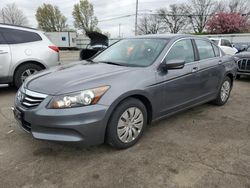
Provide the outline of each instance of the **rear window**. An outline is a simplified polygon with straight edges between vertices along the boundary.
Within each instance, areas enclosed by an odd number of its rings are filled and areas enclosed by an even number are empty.
[[[41,41],[42,39],[39,34],[33,32],[20,30],[14,29],[4,28],[0,28],[0,32],[1,32],[7,44],[14,44],[25,43],[30,42]]]
[[[221,41],[221,46],[233,47],[232,46],[231,44],[230,41],[223,39]]]
[[[200,58],[200,60],[212,58],[216,57],[215,56],[214,50],[211,43],[209,41],[201,40],[195,40],[198,50]]]
[[[219,40],[211,39],[211,41],[217,45],[219,45]]]

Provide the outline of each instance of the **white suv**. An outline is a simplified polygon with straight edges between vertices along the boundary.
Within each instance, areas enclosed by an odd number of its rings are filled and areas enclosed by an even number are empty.
[[[45,36],[43,32],[35,29],[24,27],[10,25],[4,24],[0,24],[0,84],[13,84],[17,87],[20,87],[24,80],[29,76],[39,71],[59,64],[59,49]]]

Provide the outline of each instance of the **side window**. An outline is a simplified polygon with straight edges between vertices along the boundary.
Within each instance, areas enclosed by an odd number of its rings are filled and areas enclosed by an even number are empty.
[[[215,46],[217,45],[212,44],[216,58],[217,57],[221,56],[220,55],[220,51],[219,47]]]
[[[16,29],[2,28],[2,34],[8,44],[15,44],[31,42],[38,41],[42,40],[42,38],[36,33],[28,31],[18,30]]]
[[[186,63],[193,62],[195,58],[194,59],[194,55],[193,46],[191,40],[187,39],[179,41],[175,44],[174,45],[169,52],[165,60],[167,61],[175,59],[181,60],[185,60]]]
[[[203,40],[195,40],[198,50],[200,58],[200,60],[212,58],[216,57],[215,56],[215,55],[212,45],[209,41]]]
[[[221,46],[223,46],[232,47],[231,43],[227,40],[223,39],[221,41]]]
[[[7,44],[3,37],[1,33],[1,28],[0,30],[0,44]]]

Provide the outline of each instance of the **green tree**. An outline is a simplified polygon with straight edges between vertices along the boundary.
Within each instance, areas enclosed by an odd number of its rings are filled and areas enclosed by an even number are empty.
[[[93,4],[89,3],[88,0],[80,0],[80,2],[74,5],[73,11],[72,14],[74,19],[74,23],[75,27],[83,31],[84,33],[94,31],[99,31],[100,33],[100,29],[96,26],[98,25],[98,20],[96,16],[94,15],[94,11]]]
[[[38,8],[36,13],[36,17],[38,24],[38,28],[39,28],[47,32],[63,31],[67,29],[66,18],[60,11],[58,7],[50,4],[45,4],[45,3],[39,7]]]

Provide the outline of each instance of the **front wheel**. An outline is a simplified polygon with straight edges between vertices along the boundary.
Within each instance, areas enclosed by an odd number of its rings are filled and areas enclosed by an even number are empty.
[[[232,82],[230,78],[228,77],[226,77],[223,81],[216,99],[212,102],[215,104],[219,106],[221,106],[227,103],[228,99],[229,99],[232,87]]]
[[[134,98],[130,98],[119,104],[119,105],[115,110],[109,122],[109,124],[107,128],[107,140],[108,144],[115,148],[120,149],[124,149],[132,146],[140,139],[147,124],[147,111],[144,105],[140,100]]]

